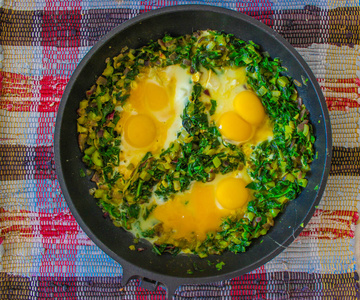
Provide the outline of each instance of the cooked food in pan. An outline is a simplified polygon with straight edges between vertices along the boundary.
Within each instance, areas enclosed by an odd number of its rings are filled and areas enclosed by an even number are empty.
[[[110,216],[115,225],[133,233],[136,239],[143,238],[151,242],[156,253],[191,253],[204,257],[210,254],[220,254],[224,251],[244,252],[253,239],[266,234],[274,223],[274,218],[283,210],[286,203],[294,199],[307,184],[306,174],[314,157],[314,137],[307,110],[298,95],[294,81],[286,75],[286,68],[282,67],[279,59],[273,59],[257,45],[252,42],[246,42],[228,34],[207,30],[180,37],[165,36],[161,39],[138,49],[122,49],[116,57],[106,59],[107,66],[94,85],[88,91],[78,110],[78,139],[84,162],[89,170],[93,170],[92,180],[96,182],[97,187],[91,190],[105,214]]]

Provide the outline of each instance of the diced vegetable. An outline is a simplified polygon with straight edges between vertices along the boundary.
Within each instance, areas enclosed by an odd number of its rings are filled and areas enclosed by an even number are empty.
[[[94,170],[93,180],[98,186],[91,192],[105,213],[109,215],[115,225],[130,231],[140,218],[147,220],[157,206],[152,200],[153,194],[167,202],[176,194],[188,190],[192,182],[211,182],[219,174],[224,174],[245,168],[252,181],[247,187],[251,192],[251,198],[244,212],[230,215],[223,219],[219,232],[210,232],[205,240],[165,240],[166,234],[160,223],[141,231],[141,237],[155,240],[153,251],[158,254],[167,253],[175,255],[181,250],[203,257],[212,254],[220,254],[224,251],[244,252],[254,239],[266,234],[274,223],[274,219],[284,208],[286,203],[294,199],[307,185],[306,175],[314,156],[314,137],[307,110],[299,97],[295,87],[297,82],[284,75],[285,69],[277,58],[272,60],[268,54],[262,54],[259,46],[254,43],[240,40],[231,35],[212,31],[206,31],[180,37],[166,36],[139,49],[123,48],[118,56],[106,60],[106,67],[93,86],[85,94],[85,99],[79,103],[77,126],[79,148],[84,154],[82,158],[88,169]],[[182,114],[182,127],[179,131],[178,138],[156,156],[149,151],[137,166],[127,161],[124,167],[119,163],[122,146],[122,109],[130,95],[131,89],[137,85],[135,80],[150,68],[163,68],[174,64],[186,68],[192,76],[193,90]],[[250,156],[245,156],[243,147],[224,141],[216,125],[210,121],[217,108],[217,102],[206,88],[201,85],[203,68],[216,72],[224,67],[246,68],[246,87],[257,93],[274,128],[273,138],[252,146]],[[131,176],[125,177],[120,171],[122,167]],[[221,262],[214,266],[219,270],[225,265]],[[132,245],[131,250],[137,249]]]

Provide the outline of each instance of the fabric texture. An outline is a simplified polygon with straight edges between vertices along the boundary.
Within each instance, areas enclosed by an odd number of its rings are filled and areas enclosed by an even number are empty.
[[[215,5],[246,13],[277,31],[295,47],[312,69],[325,95],[330,114],[333,136],[333,156],[330,175],[324,195],[312,219],[297,239],[279,255],[263,266],[246,275],[217,283],[181,286],[176,292],[176,299],[355,299],[360,295],[356,268],[354,231],[358,220],[360,159],[359,120],[360,56],[360,4],[356,1],[251,0],[247,1],[229,0],[170,1],[162,0],[59,0],[4,0],[0,4],[0,150],[0,299],[165,299],[165,291],[160,288],[153,293],[140,288],[136,279],[125,287],[121,281],[122,267],[99,249],[83,232],[71,214],[63,197],[56,177],[53,150],[53,138],[56,115],[62,94],[71,75],[82,58],[101,37],[117,25],[146,11],[170,5],[193,4]]]

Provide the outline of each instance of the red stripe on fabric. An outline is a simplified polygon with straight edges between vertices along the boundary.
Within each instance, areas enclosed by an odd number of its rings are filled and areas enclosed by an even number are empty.
[[[39,83],[41,84],[40,95],[43,97],[52,97],[61,98],[64,90],[69,80],[69,78],[50,76],[43,76]]]
[[[50,214],[43,213],[39,214],[40,220],[41,225],[40,232],[43,237],[50,237],[48,238],[66,236],[66,233],[72,235],[76,235],[78,232],[78,225],[76,221],[73,216],[69,213],[67,214],[63,213],[55,214]]]
[[[77,277],[47,277],[38,277],[37,280],[37,289],[38,287],[36,299],[38,300],[47,299],[57,299],[76,300],[78,299],[77,294]]]
[[[140,281],[138,280],[136,280],[136,299],[138,300],[149,299],[164,300],[168,299],[166,297],[166,291],[162,287],[158,287],[157,291],[152,291],[144,289],[139,286],[140,285]],[[162,294],[160,295],[159,296],[159,291]]]
[[[32,87],[34,83],[34,78],[15,73],[4,72],[0,72],[1,76],[2,87],[1,91],[2,97],[32,97],[33,95],[32,91]]]
[[[309,237],[321,239],[326,240],[331,240],[341,238],[354,238],[355,234],[354,231],[350,230],[342,230],[326,228],[317,228],[310,231],[304,230],[300,235],[300,236],[305,237]]]
[[[57,11],[68,10],[80,9],[82,8],[81,3],[81,1],[75,0],[65,0],[57,1],[49,0],[45,0],[45,5],[44,10],[59,10]]]
[[[360,79],[358,78],[339,79],[328,78],[317,78],[317,81],[320,83],[353,83],[358,85],[359,87],[360,85]]]
[[[36,93],[36,90],[39,84],[35,77],[27,76],[15,73],[7,72],[0,72],[0,76],[2,77],[2,87],[0,101],[0,108],[5,110],[18,112],[29,111],[37,111],[38,106],[38,102],[34,101]]]
[[[3,77],[3,72],[0,72],[0,96],[2,96],[3,92],[2,90],[3,86],[3,81],[4,75]]]
[[[69,79],[68,77],[50,76],[44,76],[40,81],[41,88],[40,89],[40,96],[41,94],[40,102],[38,110],[40,112],[57,112],[60,101]]]
[[[57,110],[63,93],[69,80],[69,77],[63,76],[51,76],[47,75],[38,78],[30,76],[26,76],[14,73],[4,72],[0,72],[0,78],[2,85],[0,101],[0,109],[11,111],[20,112],[38,111],[41,112],[56,112]],[[76,56],[77,60],[78,51],[75,51],[72,55]],[[40,94],[40,102],[38,102],[39,96]],[[55,63],[53,60],[49,63]]]
[[[300,236],[307,237],[316,237],[320,239],[352,238],[353,238],[355,234],[354,230],[357,222],[359,218],[358,212],[352,211],[341,211],[317,210],[305,229],[301,232]],[[336,229],[341,226],[346,228],[340,229]],[[326,226],[325,219],[329,225]],[[337,228],[330,227],[332,225]],[[351,217],[347,218],[344,217]]]
[[[170,6],[177,5],[179,1],[175,0],[162,0],[152,1],[148,1],[144,0],[146,1],[140,1],[140,8],[141,6],[140,13],[141,13],[166,6]]]
[[[334,110],[345,111],[349,110],[349,108],[359,108],[360,106],[360,104],[355,100],[346,98],[342,98],[326,97],[326,101],[328,108],[330,111]]]
[[[52,146],[36,146],[35,149],[35,172],[34,179],[55,179],[56,175],[55,170],[55,166],[53,148]],[[42,136],[48,132],[44,132],[43,128],[40,123],[38,130],[38,136]],[[45,141],[37,139],[39,144],[44,143]],[[41,117],[40,118],[40,122],[44,122]]]
[[[46,213],[36,213],[35,217],[33,212],[29,212],[29,214],[25,213],[23,217],[1,217],[0,222],[12,221],[13,223],[17,222],[22,223],[27,220],[31,225],[19,224],[8,226],[2,229],[2,234],[13,232],[20,232],[22,237],[33,237],[35,232],[40,234],[44,237],[48,238],[52,241],[51,245],[56,245],[57,248],[65,248],[69,249],[78,244],[77,240],[72,236],[76,236],[79,230],[78,224],[71,214],[61,213],[56,214]],[[56,241],[61,241],[61,243],[54,242]]]
[[[323,92],[327,93],[326,92],[343,94],[344,97],[336,97],[336,94],[331,97],[325,97],[327,105],[329,110],[347,111],[351,108],[359,108],[360,106],[359,102],[360,96],[359,90],[360,82],[359,78],[337,79],[316,78],[322,88]]]
[[[43,18],[41,36],[41,45],[44,46],[67,47],[81,47],[80,41],[81,15],[81,10],[75,9],[71,10],[59,10],[55,11],[49,10],[44,10],[43,14]]]
[[[51,143],[50,137],[54,134],[52,124],[48,124],[52,117],[48,112],[57,110],[58,103],[65,87],[67,81],[61,80],[57,77],[68,77],[69,71],[63,61],[77,61],[81,44],[80,40],[81,18],[81,1],[77,0],[73,1],[68,0],[58,1],[47,0],[42,18],[41,44],[43,48],[42,55],[43,70],[40,91],[40,103],[39,108],[40,114],[37,132],[38,136],[36,143],[36,178],[56,178],[52,147],[42,146]],[[79,227],[71,214],[60,214],[54,215],[50,207],[46,204],[49,200],[41,185],[41,181],[37,181],[37,206],[41,214],[40,219],[40,230],[44,252],[41,259],[40,274],[57,274],[69,276],[76,274],[76,259]],[[53,298],[77,299],[76,278],[74,278],[74,286],[63,285],[63,289],[53,291]],[[53,245],[66,244],[66,258],[64,259],[62,252],[57,252]],[[64,51],[64,47],[73,47],[76,49],[69,51]],[[41,291],[39,283],[39,292]]]
[[[43,236],[66,240],[66,244],[72,244],[75,240],[68,237],[78,233],[78,225],[74,217],[69,213],[59,212],[61,213],[35,213],[31,211],[23,210],[17,211],[23,215],[19,216],[15,216],[9,215],[12,211],[1,208],[0,211],[1,216],[0,219],[0,223],[12,221],[13,225],[2,229],[2,233],[8,233],[14,231],[22,233],[22,236],[32,237],[36,231]],[[37,197],[41,200],[39,205],[46,206],[46,201],[50,201],[49,197],[44,196],[44,191],[40,188],[37,193]],[[59,247],[63,247],[60,243]],[[42,226],[38,226],[42,223]]]
[[[1,230],[1,234],[4,235],[5,235],[12,232],[16,232],[21,234],[21,237],[32,237],[34,236],[32,227],[24,227],[24,225],[11,225],[13,226],[8,226]],[[7,221],[15,221],[13,220],[7,220],[7,218],[0,218],[1,223],[2,222]]]
[[[19,112],[25,112],[34,111],[37,107],[37,106],[34,102],[26,100],[24,101],[14,101],[7,99],[1,99],[0,97],[0,109],[3,109],[8,111]]]
[[[71,275],[76,274],[76,258],[78,241],[77,236],[79,231],[79,227],[77,223],[70,213],[68,214],[54,214],[40,213],[40,233],[42,237],[42,245],[44,249],[41,260],[40,269],[39,267],[40,274],[51,274],[71,276]],[[37,196],[40,202],[48,201],[41,194]],[[40,210],[46,211],[46,206],[38,204],[41,208]],[[56,251],[60,249],[64,249],[67,251]],[[62,257],[66,252],[66,258]]]
[[[355,224],[356,224],[357,220],[358,222],[359,216],[358,212],[351,211],[347,211],[337,210],[333,211],[317,209],[314,214],[314,216],[322,216],[326,214],[326,215],[335,216],[351,216],[352,218],[351,222]]]
[[[339,93],[358,93],[358,87],[335,87],[327,86],[323,89],[326,91],[329,91]]]
[[[268,282],[267,277],[264,266],[256,270],[261,270],[261,272],[257,272],[243,275],[244,276],[237,277],[231,280],[231,285],[230,296],[234,299],[266,299],[267,291],[267,286]]]
[[[247,2],[237,1],[236,4],[236,10],[240,12],[244,13],[260,21],[266,25],[272,28],[274,24],[274,20],[273,16],[274,12],[272,8],[273,4],[271,1],[267,0],[252,0]]]

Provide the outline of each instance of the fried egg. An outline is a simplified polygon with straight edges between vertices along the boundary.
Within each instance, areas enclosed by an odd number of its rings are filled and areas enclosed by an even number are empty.
[[[208,232],[219,230],[223,218],[232,214],[236,214],[243,213],[250,196],[250,191],[245,187],[251,181],[244,170],[221,175],[217,175],[213,181],[205,183],[201,182],[193,182],[189,190],[183,193],[176,194],[172,199],[164,202],[157,198],[157,206],[153,212],[148,224],[152,226],[158,222],[162,223],[163,232],[167,239],[171,239],[175,244],[177,239],[196,240],[201,241],[205,239]]]
[[[217,106],[216,111],[212,118],[217,125],[224,139],[235,144],[243,144],[247,143],[244,148],[248,149],[250,144],[255,145],[265,140],[272,139],[273,135],[273,129],[271,123],[259,98],[254,92],[248,89],[246,82],[246,71],[244,67],[240,68],[232,68],[228,67],[220,70],[202,70],[202,75],[199,81],[207,90],[208,100],[213,99],[217,100]]]
[[[211,100],[216,100],[217,106],[215,112],[210,118],[210,122],[214,122],[218,128],[224,140],[235,145],[242,145],[245,155],[249,156],[252,150],[251,146],[272,138],[272,126],[261,102],[257,95],[247,87],[245,68],[235,68],[227,67],[216,71],[203,69],[199,73],[191,74],[187,70],[174,66],[161,70],[151,70],[140,79],[136,83],[122,113],[122,117],[119,122],[119,127],[124,137],[122,144],[121,165],[124,169],[129,162],[136,165],[147,151],[151,151],[155,155],[169,146],[170,142],[175,140],[178,132],[182,129],[181,118],[182,112],[191,94],[194,83],[199,82],[205,89],[200,99],[206,104],[211,106]],[[223,218],[234,214],[239,215],[243,214],[251,197],[251,191],[245,187],[252,181],[244,169],[222,175],[217,173],[214,180],[206,183],[200,182],[193,182],[187,191],[173,195],[167,202],[154,195],[148,206],[157,205],[146,221],[141,219],[133,233],[153,228],[156,224],[161,224],[162,228],[160,241],[176,245],[181,239],[203,241],[209,232],[218,231]]]
[[[129,97],[126,103],[122,108],[120,119],[116,125],[115,130],[122,135],[120,158],[120,164],[117,170],[123,174],[125,179],[129,178],[132,170],[131,166],[136,166],[141,160],[147,152],[152,152],[155,156],[165,149],[169,147],[170,143],[176,139],[177,133],[181,127],[181,115],[186,103],[190,97],[192,89],[191,80],[191,74],[179,66],[175,65],[160,69],[149,69],[133,82]]]

